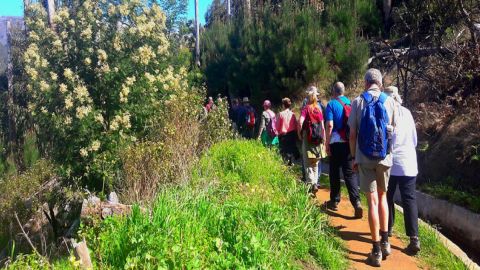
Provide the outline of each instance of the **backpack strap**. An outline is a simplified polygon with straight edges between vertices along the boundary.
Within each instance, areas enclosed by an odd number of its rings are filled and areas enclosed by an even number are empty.
[[[378,100],[380,102],[383,104],[384,104],[388,97],[386,94],[382,92],[379,97]]]
[[[345,110],[345,107],[348,105],[344,103],[341,99],[342,98],[337,97],[336,99],[343,107]]]
[[[365,101],[368,104],[372,102],[373,98],[373,96],[369,93],[367,92],[369,91],[366,91],[362,93],[361,96]]]

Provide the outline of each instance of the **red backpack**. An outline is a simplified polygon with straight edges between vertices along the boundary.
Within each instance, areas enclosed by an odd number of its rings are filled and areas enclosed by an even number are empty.
[[[253,108],[251,107],[249,107],[246,114],[246,126],[249,128],[254,128],[255,126],[255,113]]]
[[[323,137],[322,120],[323,122],[322,112],[320,108],[307,105],[307,109],[306,107],[307,112],[305,121],[304,128],[307,132],[307,139],[311,144],[318,145],[322,143],[324,138]]]
[[[337,97],[336,100],[343,106],[342,123],[342,128],[338,130],[337,131],[342,139],[346,141],[348,141],[349,137],[349,131],[348,120],[350,116],[351,110],[351,106],[344,103],[341,99],[342,98]]]

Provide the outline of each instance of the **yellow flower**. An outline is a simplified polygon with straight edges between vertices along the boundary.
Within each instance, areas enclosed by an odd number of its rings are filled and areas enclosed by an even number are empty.
[[[81,149],[80,150],[80,155],[83,157],[87,157],[88,156],[88,152],[87,149],[83,148]]]
[[[25,70],[27,74],[31,79],[31,80],[35,81],[37,79],[38,73],[36,69],[30,67],[26,67],[28,68],[25,68]]]
[[[133,77],[127,77],[125,83],[127,86],[132,86],[136,81],[136,80],[135,76],[131,76]]]
[[[78,119],[82,119],[86,116],[91,112],[91,107],[87,106],[80,106],[76,108],[76,116]]]
[[[154,83],[156,79],[154,75],[153,75],[148,72],[147,73],[146,71],[145,76],[150,84]]]
[[[104,120],[103,116],[101,114],[97,114],[96,116],[95,114],[95,120],[100,123],[102,124]]]
[[[101,144],[98,140],[94,140],[96,141],[93,141],[90,147],[90,150],[94,152],[99,150],[99,149],[101,145]]]
[[[69,68],[65,68],[64,73],[64,75],[67,79],[72,80],[73,78],[73,73],[71,69]]]
[[[87,87],[83,85],[80,85],[74,89],[74,93],[75,93],[77,99],[82,101],[86,100],[89,96],[89,93]]]
[[[43,106],[42,105],[41,109],[40,109],[42,113],[46,114],[48,112],[46,108]]]
[[[113,46],[116,51],[121,51],[122,47],[122,43],[120,38],[117,36],[116,35],[113,41]]]
[[[56,73],[52,72],[50,72],[51,79],[54,81],[57,81],[58,77],[58,75]]]
[[[32,30],[29,34],[29,38],[33,41],[35,42],[40,40],[40,37],[33,31]]]
[[[67,92],[67,86],[65,84],[61,83],[59,86],[59,90],[62,94],[63,93]]]
[[[91,26],[89,26],[83,30],[80,35],[82,38],[87,39],[91,39],[92,33],[92,31]]]
[[[86,57],[84,61],[85,65],[90,65],[91,64],[91,60],[88,56],[87,59]]]
[[[63,49],[62,48],[62,44],[60,40],[58,39],[56,39],[52,44],[54,48],[54,49],[59,50]]]
[[[64,121],[65,125],[70,125],[72,122],[72,118],[70,116],[66,116]]]
[[[65,99],[65,108],[68,109],[72,108],[73,106],[73,101],[71,97],[72,96],[67,96]]]
[[[50,86],[46,82],[42,80],[41,82],[40,80],[40,90],[42,91],[46,91],[48,90]]]
[[[103,62],[107,60],[107,56],[106,52],[102,49],[99,49],[97,50],[98,56],[99,61]]]

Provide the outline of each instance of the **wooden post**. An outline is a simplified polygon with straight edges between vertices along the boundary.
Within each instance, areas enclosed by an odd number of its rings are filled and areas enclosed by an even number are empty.
[[[199,23],[198,4],[198,0],[195,0],[195,42],[195,57],[196,65],[199,66],[200,66],[200,42],[199,27]]]

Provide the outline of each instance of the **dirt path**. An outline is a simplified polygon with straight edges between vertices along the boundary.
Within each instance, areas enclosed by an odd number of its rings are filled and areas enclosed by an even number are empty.
[[[351,269],[379,269],[368,265],[365,262],[367,255],[371,250],[371,240],[368,223],[366,207],[364,207],[364,218],[360,220],[353,218],[353,208],[347,198],[343,198],[338,207],[338,211],[326,211],[330,218],[331,224],[339,230],[340,237],[346,242],[346,246],[348,250],[348,257],[351,263]],[[417,259],[408,255],[403,252],[405,245],[395,236],[390,239],[392,247],[392,253],[387,260],[383,261],[380,269],[399,269],[405,270],[414,269],[419,269]],[[329,189],[323,188],[317,192],[317,199],[322,203],[329,199]]]

